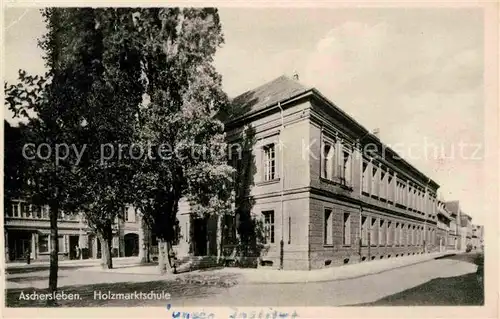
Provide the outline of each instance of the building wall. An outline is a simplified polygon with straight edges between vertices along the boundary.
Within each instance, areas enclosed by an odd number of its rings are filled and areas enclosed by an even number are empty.
[[[47,206],[40,210],[36,207],[22,200],[17,200],[12,203],[11,211],[6,213],[4,218],[5,257],[7,262],[14,261],[24,261],[27,259],[22,255],[29,249],[30,255],[30,259],[40,261],[49,260],[51,248],[49,212]],[[60,260],[72,259],[76,258],[76,248],[82,249],[82,258],[98,258],[98,245],[96,236],[85,223],[80,221],[78,215],[67,215],[61,214],[58,224],[59,245],[59,256]],[[123,240],[125,234],[133,232],[138,233],[137,221],[129,221],[127,222],[117,222],[114,227],[114,237],[112,241],[112,247],[116,252],[116,256],[124,256],[125,244]]]

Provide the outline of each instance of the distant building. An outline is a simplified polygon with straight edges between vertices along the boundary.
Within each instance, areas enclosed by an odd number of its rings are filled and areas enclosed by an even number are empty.
[[[439,245],[439,251],[441,252],[445,251],[449,249],[456,249],[454,239],[450,235],[450,227],[454,227],[454,224],[451,223],[453,219],[450,214],[446,207],[444,202],[438,199],[437,216],[437,238]]]
[[[473,249],[482,249],[484,244],[484,226],[480,225],[472,225],[472,241]]]
[[[26,261],[28,253],[31,260],[49,260],[51,248],[50,236],[49,210],[47,206],[39,207],[22,200],[12,200],[10,209],[4,212],[5,257],[7,262],[20,261]],[[58,236],[59,256],[60,260],[73,259],[101,258],[102,252],[100,242],[95,234],[82,219],[80,215],[68,215],[61,211],[58,222]],[[115,257],[138,256],[140,252],[139,241],[139,231],[140,223],[136,218],[135,209],[129,208],[125,214],[125,221],[117,220],[113,228],[112,252]]]

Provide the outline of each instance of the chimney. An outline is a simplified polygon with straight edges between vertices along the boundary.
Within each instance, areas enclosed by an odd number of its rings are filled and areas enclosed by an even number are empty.
[[[297,72],[298,71],[294,71],[293,76],[293,78],[295,81],[299,81],[299,76]]]
[[[379,128],[375,128],[372,133],[378,138],[380,138],[380,130]]]

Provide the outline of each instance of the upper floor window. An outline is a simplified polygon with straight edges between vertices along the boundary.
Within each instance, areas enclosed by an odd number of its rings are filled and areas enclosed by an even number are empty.
[[[124,218],[126,222],[130,222],[134,223],[136,220],[136,211],[133,206],[128,206],[125,211]]]
[[[386,185],[386,181],[385,176],[386,178],[386,172],[383,170],[381,170],[380,181],[379,180],[380,190],[379,195],[380,197],[385,199],[386,197],[386,189],[387,189]]]
[[[368,167],[368,163],[367,161],[363,161],[363,165],[362,182],[362,191],[368,193],[369,193],[369,176]]]
[[[29,204],[25,203],[26,202],[21,202],[21,217],[31,217],[31,214]]]
[[[13,202],[11,208],[12,208],[11,211],[11,216],[14,217],[20,217],[20,213],[19,209],[20,207],[20,203],[18,202]]]
[[[329,143],[330,142],[325,142],[323,146],[322,153],[322,177],[328,179],[333,179],[334,155],[335,152],[333,144]]]
[[[352,168],[351,170],[352,162],[352,154],[349,149],[344,149],[343,152],[343,160],[342,173],[342,177],[347,185],[351,185],[351,174]]]
[[[264,181],[268,181],[272,180],[276,178],[276,161],[275,144],[270,144],[263,147],[264,155]]]
[[[262,214],[264,218],[264,238],[265,244],[274,243],[275,238],[274,221],[274,212],[275,211],[271,210],[270,211],[266,211],[262,212]]]
[[[379,181],[377,179],[377,168],[378,167],[374,166],[372,168],[372,177],[371,190],[371,194],[374,195],[378,196],[379,195],[378,192],[377,185]]]

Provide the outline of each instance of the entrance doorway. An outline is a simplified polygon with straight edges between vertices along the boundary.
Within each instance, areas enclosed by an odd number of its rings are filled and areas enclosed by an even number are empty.
[[[207,236],[207,220],[204,218],[192,218],[193,226],[193,250],[194,256],[206,256],[207,254],[208,243]]]
[[[137,234],[133,233],[127,233],[129,234],[125,234],[124,238],[125,250],[125,257],[134,256],[138,256],[139,252],[139,237]]]
[[[75,235],[70,235],[69,238],[69,247],[70,251],[69,254],[69,258],[73,260],[74,259],[79,259],[80,257],[81,246],[80,248],[79,245],[79,236]],[[78,246],[78,250],[77,252],[77,248]]]

